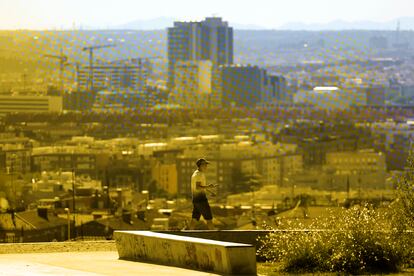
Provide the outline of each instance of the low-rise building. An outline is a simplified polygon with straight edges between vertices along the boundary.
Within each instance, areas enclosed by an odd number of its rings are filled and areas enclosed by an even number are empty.
[[[376,188],[385,188],[386,168],[386,162],[385,155],[380,152],[375,152],[372,150],[359,150],[361,151],[339,152],[326,153],[326,168],[332,172],[331,176],[336,184],[341,183],[339,186],[355,189]]]
[[[104,169],[107,165],[109,161],[108,153],[96,152],[90,149],[73,146],[53,146],[51,147],[37,147],[33,148],[31,159],[32,161],[32,172],[53,171],[70,171],[74,170],[76,174],[87,174],[91,177],[96,178],[100,170]]]
[[[31,167],[30,158],[32,144],[28,138],[14,137],[7,138],[0,139],[0,171],[9,174],[13,174],[22,175],[26,173],[30,172],[30,165]]]
[[[51,96],[29,95],[0,95],[0,114],[15,112],[23,112],[28,113],[37,112],[54,112],[58,113],[62,112],[63,106],[62,101],[62,97],[58,96]]]
[[[319,108],[330,110],[336,110],[347,109],[353,105],[366,105],[366,95],[365,91],[361,91],[357,89],[344,88],[332,87],[315,87],[311,90],[303,90],[298,92],[295,96],[295,103],[308,104],[312,105]]]
[[[40,242],[63,241],[67,239],[68,235],[68,220],[59,217],[46,208],[39,208],[36,210],[31,210],[17,213],[13,212],[0,214],[0,233],[0,241],[8,243],[23,242]],[[71,227],[73,230],[73,223],[69,221]]]

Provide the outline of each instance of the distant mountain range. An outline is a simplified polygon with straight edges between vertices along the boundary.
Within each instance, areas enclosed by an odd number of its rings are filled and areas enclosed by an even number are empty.
[[[341,20],[332,21],[327,23],[316,23],[308,24],[300,22],[296,22],[288,23],[276,28],[271,28],[278,30],[306,30],[310,31],[327,30],[395,30],[397,27],[397,22],[400,22],[400,30],[414,30],[414,17],[403,17],[385,22],[361,21],[350,22]],[[173,22],[179,20],[169,17],[161,17],[145,20],[137,20],[120,25],[110,26],[110,29],[150,30],[163,29],[173,26]],[[260,30],[271,29],[262,26],[251,24],[241,24],[233,22],[229,22],[230,26],[236,29],[245,30]]]

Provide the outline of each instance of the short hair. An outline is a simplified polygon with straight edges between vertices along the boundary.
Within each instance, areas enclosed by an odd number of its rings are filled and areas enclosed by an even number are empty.
[[[201,158],[197,160],[196,163],[197,167],[199,167],[203,164],[206,163],[204,164],[208,164],[211,162],[209,162],[205,159],[203,158]]]

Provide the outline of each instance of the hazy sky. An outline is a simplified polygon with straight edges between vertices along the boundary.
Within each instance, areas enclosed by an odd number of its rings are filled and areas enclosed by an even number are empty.
[[[385,21],[406,16],[414,16],[414,0],[247,0],[144,0],[10,0],[0,0],[0,29],[10,29],[23,28],[34,29],[57,28],[71,28],[73,24],[87,26],[99,27],[103,28],[109,26],[117,25],[136,20],[160,17],[171,17],[183,20],[197,20],[207,16],[215,15],[220,16],[231,23],[259,25],[268,28],[276,28],[283,24],[290,22],[319,23],[324,23],[335,20],[358,21],[364,20]]]

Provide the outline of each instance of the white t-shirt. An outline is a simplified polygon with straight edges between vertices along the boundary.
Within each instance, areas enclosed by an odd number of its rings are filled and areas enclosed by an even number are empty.
[[[205,188],[199,187],[197,187],[196,183],[199,182],[202,186],[206,186],[206,179],[205,174],[197,169],[193,174],[191,178],[191,188],[193,200],[205,200],[207,199],[205,191]]]

